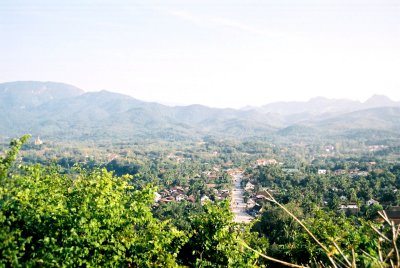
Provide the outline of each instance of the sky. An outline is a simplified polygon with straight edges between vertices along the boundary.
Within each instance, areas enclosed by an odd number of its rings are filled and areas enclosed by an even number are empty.
[[[400,0],[229,0],[225,1],[211,0],[162,0],[158,1],[86,0],[0,0],[0,82],[30,80],[63,82],[74,85],[86,91],[96,91],[104,89],[129,95],[138,99],[174,105],[202,104],[214,107],[230,107],[237,108],[249,105],[256,106],[278,101],[304,101],[317,96],[332,98],[345,98],[364,101],[373,94],[382,94],[400,102]]]

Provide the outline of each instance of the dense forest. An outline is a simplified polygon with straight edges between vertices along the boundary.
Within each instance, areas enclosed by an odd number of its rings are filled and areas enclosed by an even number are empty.
[[[4,143],[0,166],[0,237],[1,267],[47,266],[207,267],[256,267],[290,265],[294,267],[309,266],[358,267],[397,266],[400,262],[397,248],[400,175],[399,148],[395,141],[386,140],[376,143],[361,140],[318,140],[311,143],[288,143],[284,138],[279,142],[208,139],[203,141],[131,143],[117,142],[87,146],[81,142],[60,143],[43,141],[38,138],[31,140],[28,135],[12,140],[9,149]],[[232,211],[233,174],[241,173],[241,184],[247,213],[254,218],[250,223],[237,222]]]

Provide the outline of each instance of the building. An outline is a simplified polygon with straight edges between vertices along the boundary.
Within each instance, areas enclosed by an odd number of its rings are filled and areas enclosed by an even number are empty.
[[[356,203],[350,203],[350,202],[346,204],[341,204],[339,208],[339,210],[340,210],[346,213],[346,215],[356,215],[358,214],[360,210]]]
[[[393,206],[384,210],[384,212],[387,216],[387,218],[395,224],[400,224],[400,206]],[[380,215],[380,221],[384,222],[384,220]]]
[[[157,192],[155,192],[154,195],[155,195],[154,200],[155,203],[159,202],[161,200],[162,196]]]
[[[43,143],[39,136],[35,139],[34,144],[35,145],[39,145],[43,144]]]
[[[248,182],[247,183],[244,189],[247,191],[254,190],[255,186],[256,185],[251,184],[253,183]]]
[[[371,198],[372,199],[369,199],[366,203],[367,206],[370,206],[374,204],[379,204],[379,202]]]
[[[247,209],[252,209],[256,204],[256,202],[252,199],[251,198],[249,199],[248,200],[246,205]]]
[[[175,198],[177,202],[179,202],[185,200],[186,200],[187,196],[183,194],[180,194],[175,197]]]
[[[275,165],[278,164],[277,160],[273,159],[259,159],[257,160],[256,161],[256,165],[259,166],[271,165]]]
[[[206,195],[202,196],[200,200],[201,204],[202,205],[203,205],[208,202],[211,202],[210,198]]]

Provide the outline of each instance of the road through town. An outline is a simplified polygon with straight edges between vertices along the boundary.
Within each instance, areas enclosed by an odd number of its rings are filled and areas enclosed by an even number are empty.
[[[232,192],[231,208],[233,213],[235,214],[235,218],[234,221],[238,223],[247,223],[249,222],[254,218],[245,212],[246,208],[246,203],[244,203],[243,195],[244,191],[242,187],[241,186],[241,182],[243,175],[241,174],[237,174],[233,176],[233,180],[234,186]]]

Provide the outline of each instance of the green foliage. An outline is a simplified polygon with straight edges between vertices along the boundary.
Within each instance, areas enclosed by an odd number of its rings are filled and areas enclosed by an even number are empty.
[[[18,153],[21,148],[22,145],[27,142],[30,137],[30,135],[25,135],[18,139],[13,139],[10,144],[10,150],[6,153],[4,157],[0,157],[0,182],[4,181],[8,171],[13,163],[16,159]]]
[[[373,204],[371,205],[366,207],[365,214],[365,218],[369,220],[373,220],[377,218],[378,218],[378,213],[379,211],[383,211],[383,206],[379,204]]]
[[[264,207],[265,211],[261,216],[258,222],[255,223],[252,230],[257,232],[262,235],[266,236],[271,244],[287,244],[293,242],[293,236],[298,232],[300,228],[297,224],[292,217],[277,207],[268,204]],[[299,218],[303,218],[303,211],[296,203],[290,203],[286,205],[289,210]]]
[[[121,176],[127,174],[133,175],[138,173],[140,166],[136,164],[132,163],[129,163],[121,161],[115,159],[111,161],[105,166],[107,170],[113,171],[117,176]]]
[[[209,203],[201,207],[184,202],[180,204],[170,204],[160,211],[159,220],[154,218],[151,209],[154,199],[154,188],[141,184],[140,190],[131,185],[139,177],[127,175],[119,177],[104,169],[96,168],[90,171],[77,166],[64,175],[57,166],[23,165],[10,169],[21,146],[28,137],[24,137],[11,143],[10,150],[1,160],[0,215],[0,266],[21,267],[29,267],[42,265],[48,267],[84,266],[89,267],[105,266],[118,267],[122,266],[137,267],[173,267],[181,265],[208,267],[254,267],[259,260],[258,254],[241,246],[243,241],[264,253],[268,244],[265,240],[257,240],[256,234],[250,233],[248,227],[238,225],[232,222],[233,217],[229,207],[229,202]],[[182,220],[170,218],[185,216]]]
[[[194,267],[253,267],[258,258],[256,254],[251,251],[245,249],[241,244],[241,240],[254,240],[254,236],[243,226],[238,225],[232,222],[233,216],[230,211],[228,202],[222,202],[215,204],[209,202],[204,205],[202,213],[193,213],[190,217],[191,230],[190,238],[183,248],[180,254],[183,264]],[[268,245],[266,242],[264,246]]]
[[[168,143],[158,142],[149,144],[116,142],[90,146],[74,143],[68,145],[47,143],[40,146],[23,146],[22,159],[41,164],[56,163],[62,166],[21,165],[17,153],[28,137],[12,140],[10,150],[0,156],[0,267],[37,266],[101,266],[168,267],[182,265],[192,267],[250,267],[276,264],[258,257],[262,254],[290,262],[312,265],[319,261],[325,265],[330,265],[329,255],[339,262],[345,262],[345,257],[356,261],[357,266],[378,266],[378,235],[365,220],[375,220],[379,211],[388,206],[400,204],[400,169],[397,158],[389,158],[370,151],[362,142],[348,142],[336,143],[334,152],[326,152],[324,143],[298,146],[267,144],[263,141],[242,143],[235,141],[213,140],[203,143]],[[208,184],[217,184],[216,189],[229,189],[231,181],[227,174],[230,168],[240,168],[245,171],[242,183],[250,181],[256,185],[256,190],[245,193],[246,199],[253,198],[263,207],[262,214],[252,228],[233,223],[228,202],[209,203],[203,206],[185,201],[154,205],[154,189],[148,185],[157,185],[164,194],[174,186],[181,186],[187,196],[191,194],[198,199],[204,194],[214,199],[217,195]],[[257,192],[268,190],[290,211],[327,247],[326,251],[288,213],[255,196]],[[355,217],[347,217],[337,209],[345,204],[356,204],[361,208]],[[261,158],[276,158],[283,164],[254,167],[255,160]],[[385,258],[393,248],[385,237],[380,246]],[[391,229],[377,229],[390,239]],[[371,197],[382,204],[364,205]],[[119,158],[110,162],[110,155],[115,153]],[[327,169],[327,174],[317,174],[320,168]],[[396,260],[393,254],[388,260]],[[338,154],[346,151],[346,156]]]
[[[370,227],[370,223],[353,218],[349,218],[342,215],[338,215],[332,212],[326,212],[322,210],[317,210],[313,217],[309,217],[304,223],[322,244],[326,245],[330,251],[329,255],[334,256],[343,261],[340,253],[334,245],[336,244],[343,252],[348,259],[352,259],[352,250],[354,250],[356,259],[355,260],[358,265],[363,266],[371,261],[363,252],[367,252],[370,254],[376,254],[377,248],[378,234]],[[304,232],[300,232],[296,234],[291,252],[293,260],[299,263],[307,263],[314,259],[325,263],[329,263],[327,254],[313,241],[309,235]]]
[[[344,263],[350,259],[354,259],[355,265],[363,267],[374,267],[378,262],[379,258],[378,253],[379,249],[377,245],[379,236],[370,226],[372,223],[355,218],[349,218],[343,215],[318,209],[314,211],[313,215],[304,219],[300,208],[293,204],[289,204],[284,206],[295,215],[303,223],[319,242],[319,243],[298,223],[296,219],[278,207],[267,206],[259,222],[254,225],[253,229],[268,238],[271,243],[271,247],[269,250],[269,255],[275,258],[289,262],[309,265],[318,263],[323,264],[331,263],[330,257],[336,263]],[[323,244],[325,248],[321,247]]]
[[[28,138],[24,137],[11,143],[11,151],[1,160],[0,215],[0,266],[34,266],[43,265],[49,267],[72,266],[125,266],[148,267],[170,267],[176,265],[176,256],[182,243],[186,240],[181,232],[172,227],[166,222],[161,222],[153,218],[150,208],[154,198],[153,189],[148,187],[138,191],[129,184],[130,176],[116,177],[104,169],[96,169],[90,172],[77,167],[74,175],[61,175],[56,167],[21,166],[14,172],[5,175],[21,144]]]
[[[190,214],[199,213],[203,209],[199,203],[193,203],[186,201],[182,201],[178,202],[161,203],[157,207],[153,209],[153,215],[157,218],[163,220],[167,220],[171,222],[177,228],[186,232],[190,232],[191,228],[190,223],[188,219]]]

